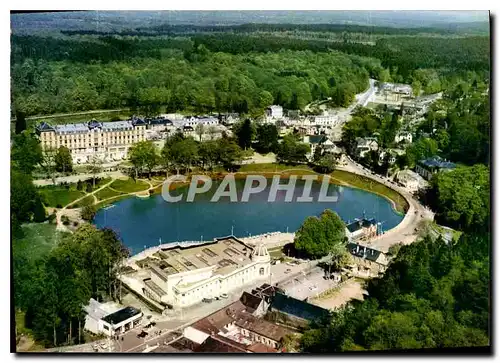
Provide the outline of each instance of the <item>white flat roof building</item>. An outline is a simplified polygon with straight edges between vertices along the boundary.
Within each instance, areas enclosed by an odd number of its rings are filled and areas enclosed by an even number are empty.
[[[143,314],[141,311],[132,307],[127,307],[110,312],[106,309],[105,305],[100,303],[93,299],[90,299],[89,304],[83,308],[87,313],[85,320],[85,329],[95,334],[99,334],[103,333],[109,336],[118,335],[127,331],[135,327],[140,324]]]
[[[218,239],[213,242],[184,247],[178,246],[161,249],[157,254],[155,262],[149,264],[151,278],[144,280],[144,294],[155,301],[175,307],[184,307],[196,304],[206,298],[217,297],[240,287],[258,280],[269,278],[270,272],[270,257],[266,248],[262,245],[255,247],[250,246],[232,236]]]

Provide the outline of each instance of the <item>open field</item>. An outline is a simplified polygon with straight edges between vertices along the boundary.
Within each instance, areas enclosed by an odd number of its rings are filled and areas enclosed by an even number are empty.
[[[56,207],[60,208],[77,199],[81,197],[85,194],[81,191],[76,190],[72,189],[67,189],[61,186],[46,186],[38,189],[43,197],[44,203],[48,207]]]
[[[148,184],[142,181],[134,181],[134,180],[130,178],[128,179],[118,179],[113,182],[110,186],[110,187],[116,191],[124,193],[129,193],[141,191],[145,189],[149,186]]]
[[[106,188],[101,190],[94,195],[100,200],[102,200],[117,196],[124,194],[115,190],[113,190],[108,187]]]

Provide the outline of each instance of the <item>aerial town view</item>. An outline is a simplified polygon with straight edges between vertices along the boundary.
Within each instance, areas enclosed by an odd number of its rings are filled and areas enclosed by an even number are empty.
[[[491,353],[490,50],[490,13],[481,11],[98,11],[10,12],[10,111],[11,353],[206,353],[331,354],[362,351],[406,354],[456,352]]]

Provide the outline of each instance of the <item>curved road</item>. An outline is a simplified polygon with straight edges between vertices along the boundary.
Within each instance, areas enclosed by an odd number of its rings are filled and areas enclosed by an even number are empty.
[[[433,220],[434,216],[433,212],[424,206],[417,200],[413,196],[413,195],[403,188],[374,173],[355,162],[349,157],[347,157],[348,165],[342,167],[338,167],[339,170],[343,170],[370,178],[398,192],[406,199],[409,204],[409,208],[404,218],[401,223],[392,229],[377,237],[368,242],[368,245],[383,251],[387,252],[390,247],[401,242],[404,244],[409,244],[415,241],[418,236],[417,228],[422,221],[427,220]]]

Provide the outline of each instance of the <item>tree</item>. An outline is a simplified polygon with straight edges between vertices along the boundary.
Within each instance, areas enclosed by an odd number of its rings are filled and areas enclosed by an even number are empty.
[[[254,126],[250,119],[247,119],[240,124],[241,125],[236,125],[234,132],[238,139],[238,143],[241,148],[246,150],[247,148],[251,147],[253,138],[254,138],[256,131]]]
[[[345,224],[337,214],[327,209],[319,217],[308,217],[304,222],[297,232],[294,241],[294,248],[298,251],[313,259],[317,259],[330,254],[333,258],[343,254],[346,248],[345,231]]]
[[[469,230],[483,229],[488,227],[490,211],[490,171],[488,167],[479,164],[472,167],[460,167],[449,172],[436,174],[431,181],[431,187],[427,197],[436,211],[436,219],[448,225],[462,229]]]
[[[40,197],[34,185],[33,186],[31,175],[24,174],[14,169],[11,172],[10,180],[11,216],[11,223],[14,231],[18,231],[21,223],[33,221],[40,222],[45,220],[45,211]]]
[[[257,126],[257,150],[262,153],[276,152],[278,145],[278,140],[279,136],[277,127],[273,124],[261,124]]]
[[[147,169],[150,177],[153,169],[158,165],[159,161],[159,156],[156,147],[152,141],[142,141],[137,143],[130,147],[128,153],[128,157],[130,161],[134,167],[135,173],[135,178],[138,179],[138,174],[143,172],[144,169]]]
[[[217,162],[221,164],[227,170],[232,170],[233,166],[236,162],[240,161],[242,157],[242,150],[235,141],[226,138],[222,138],[219,142]]]
[[[198,136],[199,136],[199,140],[200,142],[202,141],[202,137],[205,132],[205,127],[202,123],[198,123],[195,127],[195,131]]]
[[[335,156],[331,153],[327,153],[320,157],[320,158],[317,163],[317,167],[321,173],[325,174],[329,174],[333,172],[334,171],[337,164],[337,160]]]
[[[53,149],[48,148],[43,151],[42,162],[41,160],[41,165],[45,172],[49,175],[52,180],[53,184],[55,184],[55,177],[56,165],[55,160],[57,151]]]
[[[306,144],[298,141],[297,136],[289,134],[285,136],[280,144],[279,144],[277,152],[277,159],[281,164],[286,162],[291,163],[299,163],[308,161],[306,156],[310,151],[310,147]]]
[[[26,131],[24,131],[19,134],[13,136],[13,140],[11,150],[11,161],[12,167],[22,172],[22,173],[31,175],[36,166],[40,164],[43,164],[44,158],[38,137]]]
[[[55,166],[56,171],[63,172],[63,173],[67,172],[71,172],[73,168],[71,153],[69,149],[65,146],[60,146],[57,150],[56,154],[54,158]]]
[[[18,134],[22,133],[27,127],[26,123],[25,114],[23,111],[16,111],[16,112],[15,133]]]
[[[96,212],[96,207],[91,203],[86,203],[82,208],[80,213],[82,218],[83,219],[87,221],[92,221],[95,216]]]
[[[95,182],[97,174],[101,173],[102,171],[102,167],[103,161],[96,155],[94,155],[90,160],[88,165],[87,166],[87,170],[92,176],[93,184],[93,188],[95,188]]]

